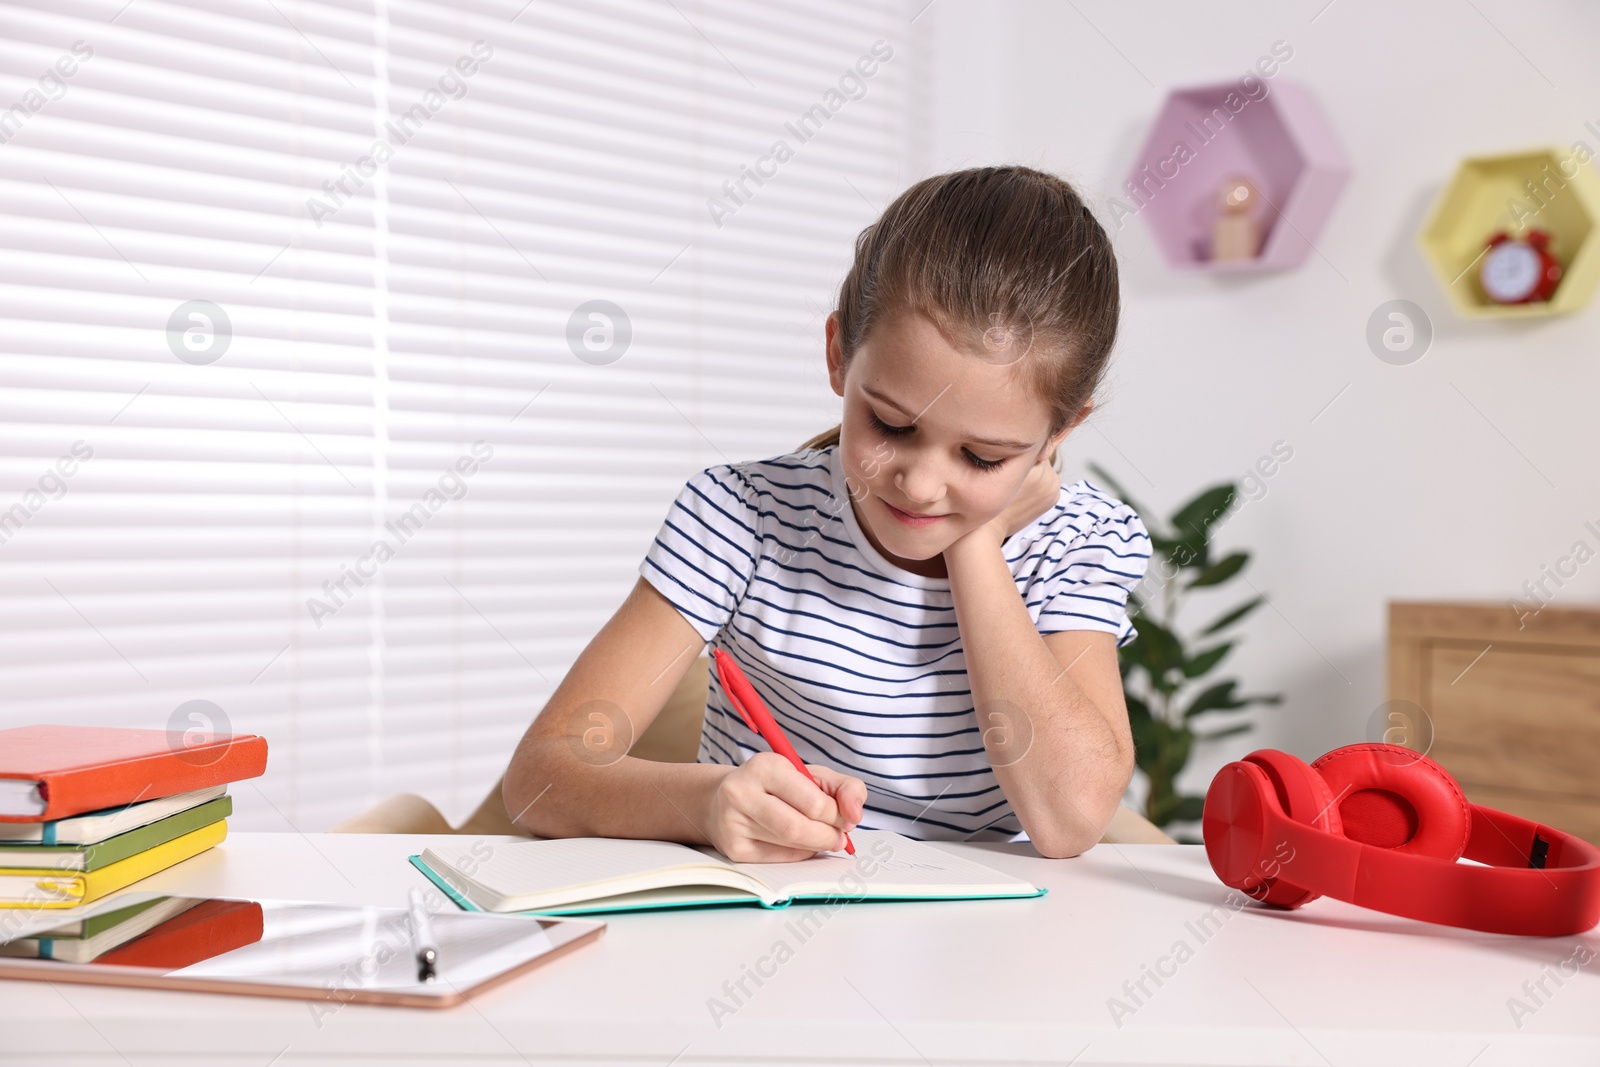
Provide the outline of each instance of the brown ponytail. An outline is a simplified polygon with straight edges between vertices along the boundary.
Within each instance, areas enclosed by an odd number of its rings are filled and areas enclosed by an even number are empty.
[[[839,443],[841,427],[837,425],[832,428],[816,435],[800,445],[798,451],[802,451],[810,449],[823,449]]]

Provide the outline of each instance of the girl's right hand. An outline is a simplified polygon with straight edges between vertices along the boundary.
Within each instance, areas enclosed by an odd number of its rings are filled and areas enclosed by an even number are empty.
[[[806,765],[818,785],[811,783],[784,758],[770,751],[756,754],[721,778],[709,799],[709,842],[729,859],[738,862],[782,862],[809,859],[817,852],[844,850],[846,833],[861,821],[867,788],[862,780],[823,767]]]

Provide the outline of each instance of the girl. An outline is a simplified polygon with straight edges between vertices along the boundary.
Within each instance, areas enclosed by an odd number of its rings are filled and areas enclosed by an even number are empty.
[[[926,179],[907,190],[862,234],[825,334],[830,385],[843,400],[842,424],[788,455],[706,469],[686,483],[642,564],[635,589],[580,656],[516,749],[502,793],[515,822],[535,835],[640,837],[709,844],[734,861],[792,861],[844,847],[844,834],[858,825],[930,840],[1005,840],[1024,832],[1045,857],[1075,856],[1098,841],[1132,777],[1133,748],[1115,649],[1133,636],[1125,603],[1148,563],[1149,539],[1137,515],[1084,480],[1063,488],[1053,464],[1058,445],[1089,413],[1115,337],[1120,303],[1115,260],[1108,237],[1067,182],[1016,166],[967,170]],[[737,660],[817,780],[815,786],[744,725],[713,675],[697,764],[652,763],[626,755],[707,641]]]

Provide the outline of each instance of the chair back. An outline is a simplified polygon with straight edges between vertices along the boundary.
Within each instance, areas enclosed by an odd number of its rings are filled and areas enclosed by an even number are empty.
[[[691,763],[696,761],[703,723],[709,680],[709,656],[700,656],[692,663],[656,718],[629,749],[629,755],[657,762]],[[482,835],[508,835],[526,833],[514,824],[504,805],[501,795],[503,775],[473,813],[455,832]]]

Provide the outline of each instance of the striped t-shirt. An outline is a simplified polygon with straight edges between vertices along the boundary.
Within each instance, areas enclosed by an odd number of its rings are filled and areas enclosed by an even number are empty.
[[[737,660],[803,760],[861,778],[869,788],[862,826],[929,840],[1002,840],[1023,830],[986,759],[948,580],[913,574],[886,561],[867,539],[853,514],[836,446],[706,469],[686,482],[640,567],[640,574],[673,603],[702,637]],[[1137,514],[1085,480],[1061,488],[1058,504],[1001,546],[1039,633],[1084,629],[1114,633],[1123,644],[1135,635],[1126,613],[1127,594],[1145,574],[1150,540]],[[728,703],[713,670],[698,761],[739,764],[767,747]]]

